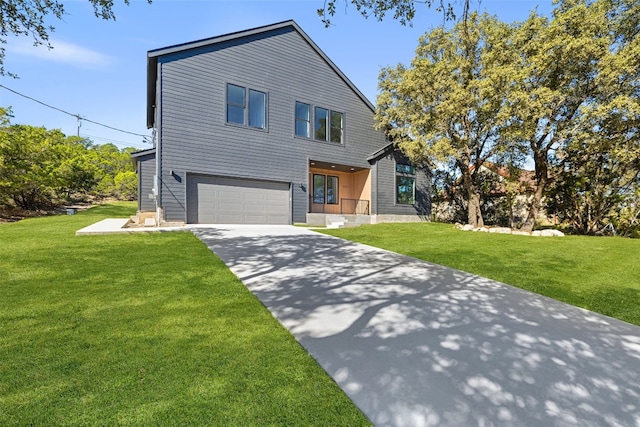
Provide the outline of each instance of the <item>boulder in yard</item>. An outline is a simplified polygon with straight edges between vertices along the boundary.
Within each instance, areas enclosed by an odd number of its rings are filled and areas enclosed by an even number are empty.
[[[505,227],[493,227],[489,229],[490,234],[491,233],[508,234],[512,234],[512,232],[511,228]]]
[[[561,231],[553,229],[546,229],[540,231],[540,235],[544,237],[562,237],[565,235]]]

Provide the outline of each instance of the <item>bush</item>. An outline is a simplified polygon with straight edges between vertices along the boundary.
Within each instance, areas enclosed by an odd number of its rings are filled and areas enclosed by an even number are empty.
[[[132,171],[127,171],[125,172],[120,172],[115,176],[114,181],[115,194],[119,199],[124,200],[134,200],[137,196],[137,187],[138,183],[137,174]]]

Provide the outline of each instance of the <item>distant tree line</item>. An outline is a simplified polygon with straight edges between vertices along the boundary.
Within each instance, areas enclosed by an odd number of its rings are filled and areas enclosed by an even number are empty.
[[[27,211],[50,210],[65,204],[97,198],[113,197],[118,199],[131,200],[135,198],[137,193],[137,178],[130,155],[134,148],[118,149],[114,144],[94,145],[89,139],[73,136],[67,136],[59,130],[48,130],[42,127],[9,123],[9,109],[0,108],[0,208],[7,210],[18,208]]]

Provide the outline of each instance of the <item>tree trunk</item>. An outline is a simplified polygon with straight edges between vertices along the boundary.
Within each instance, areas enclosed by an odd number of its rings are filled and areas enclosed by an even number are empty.
[[[469,194],[468,201],[468,223],[475,228],[479,227],[483,227],[484,225],[480,204],[480,196],[477,192],[473,192]]]
[[[464,187],[467,194],[468,206],[468,217],[467,222],[475,228],[484,226],[480,202],[480,194],[473,183],[473,179],[469,170],[469,167],[464,163],[462,163],[461,169]]]
[[[522,226],[520,230],[527,232],[532,232],[536,222],[536,218],[538,214],[541,197],[538,196],[538,190],[536,190],[530,204],[527,217]]]
[[[515,229],[514,209],[513,209],[515,201],[515,196],[511,195],[512,194],[507,194],[507,203],[509,218],[509,227],[513,229],[514,227]]]
[[[534,158],[536,178],[536,188],[531,201],[529,205],[529,209],[527,217],[521,228],[521,231],[529,232],[533,231],[540,208],[541,201],[549,181],[548,174],[548,167],[547,154],[546,150],[534,150]]]

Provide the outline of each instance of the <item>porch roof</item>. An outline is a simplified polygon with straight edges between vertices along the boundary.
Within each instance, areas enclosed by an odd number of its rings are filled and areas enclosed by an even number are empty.
[[[314,160],[309,160],[309,168],[324,169],[334,171],[338,171],[342,172],[353,173],[365,170],[368,170],[368,168],[359,167],[357,166],[345,165],[331,162],[327,162]]]

